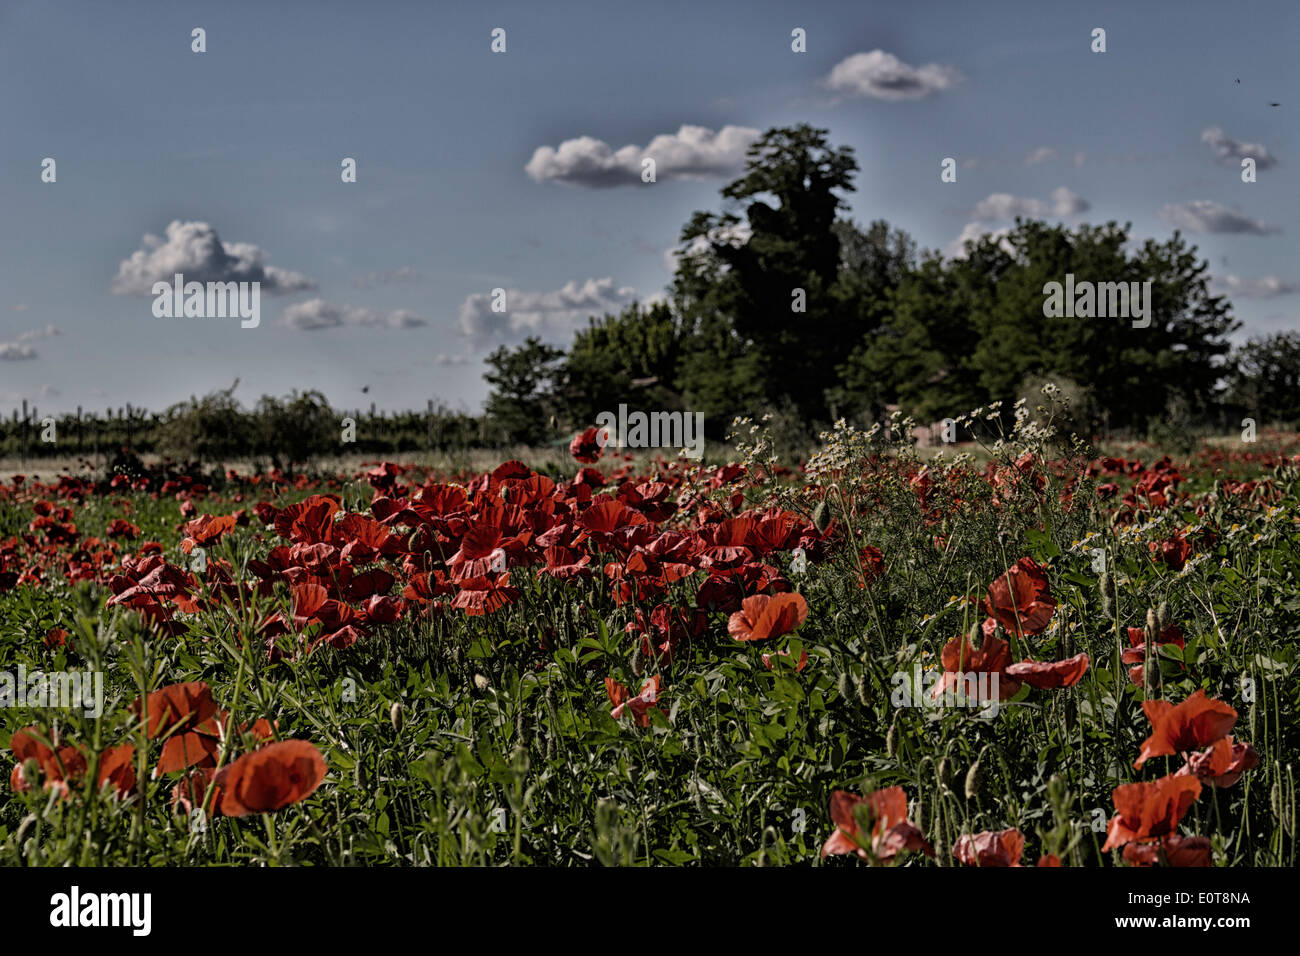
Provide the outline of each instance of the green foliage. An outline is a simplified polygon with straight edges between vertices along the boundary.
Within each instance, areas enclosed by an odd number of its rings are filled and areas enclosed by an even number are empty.
[[[1300,332],[1286,331],[1264,336],[1253,337],[1237,351],[1230,387],[1231,399],[1242,413],[1254,418],[1260,424],[1290,425],[1300,421]]]

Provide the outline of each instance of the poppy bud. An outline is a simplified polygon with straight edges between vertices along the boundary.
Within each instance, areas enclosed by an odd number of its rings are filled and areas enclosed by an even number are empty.
[[[952,780],[952,775],[951,762],[946,756],[940,760],[938,767],[938,778],[941,785],[945,788],[950,788]]]
[[[1114,616],[1114,610],[1112,592],[1112,581],[1109,572],[1103,572],[1100,578],[1099,582],[1103,616],[1110,618]]]
[[[401,732],[403,724],[403,710],[400,701],[395,701],[390,710],[390,721],[395,731]]]
[[[1161,601],[1157,608],[1156,616],[1157,618],[1157,627],[1158,633],[1162,633],[1169,625],[1170,610],[1168,601]]]
[[[1159,634],[1158,619],[1156,609],[1149,607],[1146,616],[1144,631],[1147,643],[1155,643]]]
[[[642,646],[640,642],[637,642],[634,648],[630,666],[633,674],[638,678],[642,676],[643,671],[641,650]]]
[[[830,523],[831,517],[829,500],[824,498],[816,507],[813,514],[813,523],[818,532],[824,532]]]
[[[476,688],[480,691],[486,691],[491,687],[491,683],[487,677],[476,672],[473,677],[473,681]]]
[[[964,790],[965,797],[969,800],[978,796],[982,782],[982,773],[980,760],[978,757],[972,764],[969,769],[965,779]]]
[[[838,676],[836,686],[837,692],[842,699],[846,699],[849,695],[849,676],[847,671],[841,671]]]
[[[973,648],[977,650],[981,649],[984,641],[984,634],[981,622],[977,620],[973,623],[969,633],[968,638]]]
[[[858,701],[862,707],[867,707],[870,703],[870,697],[867,682],[865,677],[859,677],[855,679],[855,687]]]
[[[897,747],[897,737],[898,733],[897,716],[888,728],[885,743],[887,756],[892,758],[896,755]]]
[[[36,814],[28,814],[21,823],[15,836],[15,846],[22,850],[28,834],[33,828],[37,821]]]

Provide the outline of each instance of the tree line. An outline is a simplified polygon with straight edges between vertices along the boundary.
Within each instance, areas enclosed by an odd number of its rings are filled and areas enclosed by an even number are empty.
[[[695,212],[680,234],[675,275],[663,300],[591,319],[565,350],[533,338],[489,355],[487,413],[519,442],[543,441],[554,419],[579,428],[622,403],[636,408],[702,411],[716,439],[733,417],[775,412],[811,431],[839,417],[873,422],[895,407],[923,422],[938,421],[1002,399],[1006,410],[1049,380],[1063,386],[1082,429],[1143,435],[1158,427],[1220,429],[1243,413],[1274,424],[1300,421],[1300,337],[1292,332],[1254,339],[1234,351],[1228,337],[1240,327],[1226,298],[1211,293],[1207,264],[1177,231],[1165,241],[1132,242],[1129,224],[1082,225],[1072,228],[1019,218],[1008,232],[968,242],[959,257],[919,249],[910,236],[881,219],[863,227],[841,215],[858,166],[850,148],[830,145],[826,130],[803,126],[770,130],[752,145],[743,176],[721,189],[721,210]],[[1045,286],[1069,276],[1095,283],[1151,283],[1144,328],[1125,315],[1086,318],[1044,315]]]

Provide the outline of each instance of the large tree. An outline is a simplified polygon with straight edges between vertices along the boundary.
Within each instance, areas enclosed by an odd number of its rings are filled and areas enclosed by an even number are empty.
[[[1148,240],[1134,252],[1129,252],[1129,225],[1080,226],[1076,229],[1034,221],[1021,221],[1004,237],[985,236],[967,245],[964,256],[949,260],[931,259],[901,283],[892,296],[890,314],[878,332],[850,356],[842,370],[847,387],[866,393],[873,386],[911,411],[930,419],[958,414],[975,404],[1016,397],[1027,380],[1062,377],[1088,389],[1097,408],[1108,411],[1111,426],[1142,426],[1164,416],[1172,401],[1186,402],[1193,414],[1204,416],[1217,404],[1229,346],[1227,337],[1237,326],[1224,299],[1208,293],[1206,265],[1177,233],[1164,243]],[[1045,287],[1048,282],[1064,283],[1069,273],[1081,282],[1151,282],[1149,326],[1134,328],[1132,316],[1082,317],[1044,316]]]
[[[841,264],[840,236],[835,229],[843,192],[853,191],[852,178],[858,167],[849,148],[831,148],[824,130],[803,126],[770,130],[750,146],[745,174],[722,190],[722,197],[738,212],[696,213],[682,232],[673,292],[673,304],[696,337],[692,356],[682,364],[682,385],[689,403],[708,413],[754,413],[759,405],[789,401],[807,421],[826,417],[826,388],[832,384],[834,362],[846,338],[856,338],[858,313],[836,294]]]

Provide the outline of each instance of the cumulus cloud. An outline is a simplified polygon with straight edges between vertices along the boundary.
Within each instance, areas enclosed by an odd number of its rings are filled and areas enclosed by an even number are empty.
[[[406,310],[383,312],[365,308],[331,303],[318,297],[307,301],[291,305],[284,310],[280,323],[289,328],[302,331],[312,331],[345,326],[383,328],[412,328],[428,325],[426,319]]]
[[[848,96],[867,97],[885,100],[918,99],[946,89],[961,81],[962,75],[955,68],[933,63],[918,67],[910,66],[891,54],[879,49],[868,52],[854,54],[837,63],[822,84],[833,92]]]
[[[1025,161],[1025,165],[1033,165],[1054,160],[1060,156],[1054,148],[1043,146],[1035,149],[1026,156]]]
[[[684,125],[675,133],[656,136],[646,147],[628,145],[616,150],[604,141],[588,136],[563,141],[558,148],[539,146],[525,167],[526,173],[537,182],[554,181],[592,188],[606,188],[627,185],[641,185],[642,163],[643,158],[654,158],[656,181],[671,179],[702,179],[734,174],[743,168],[747,149],[761,134],[757,129],[728,125],[717,132],[702,126]]]
[[[42,328],[25,331],[19,334],[11,341],[0,341],[0,360],[9,361],[18,361],[33,360],[39,358],[39,352],[28,343],[64,334],[51,323]]]
[[[32,360],[38,357],[37,351],[30,346],[14,342],[0,342],[0,360],[7,361],[13,361]]]
[[[121,295],[151,296],[153,283],[161,281],[171,283],[176,273],[182,274],[186,282],[258,281],[262,292],[270,294],[286,294],[315,288],[315,282],[299,273],[267,265],[265,251],[250,243],[222,241],[212,226],[205,222],[173,220],[166,228],[164,239],[148,233],[143,238],[144,248],[137,250],[119,264],[118,272],[112,283],[112,292]]]
[[[1220,277],[1216,277],[1213,284],[1217,290],[1226,294],[1247,298],[1267,299],[1300,292],[1300,283],[1288,280],[1272,275],[1268,275],[1250,279],[1231,274]]]
[[[981,237],[987,235],[998,241],[1001,247],[1008,252],[1014,252],[1014,249],[1005,237],[1011,232],[1011,227],[991,228],[979,222],[970,222],[965,225],[959,235],[944,250],[944,254],[950,258],[966,258],[966,242],[977,240]]]
[[[1252,219],[1221,204],[1208,200],[1196,200],[1185,203],[1166,205],[1159,210],[1160,217],[1176,228],[1193,233],[1212,233],[1270,235],[1282,232],[1280,227]]]
[[[403,266],[390,270],[369,272],[353,278],[353,284],[358,288],[367,289],[400,282],[413,282],[422,280],[425,276],[413,267]]]
[[[616,287],[613,278],[587,279],[582,285],[572,280],[558,290],[543,292],[505,290],[505,312],[492,311],[493,297],[490,293],[474,293],[461,304],[459,315],[460,333],[477,346],[505,340],[517,340],[530,335],[552,340],[566,340],[591,317],[618,312],[639,298],[631,287]]]
[[[994,193],[977,203],[972,213],[972,219],[978,222],[1013,220],[1018,217],[1029,218],[1040,218],[1048,216],[1064,217],[1081,213],[1091,208],[1089,203],[1063,185],[1052,192],[1050,202],[1029,198],[1016,197],[1006,193]]]
[[[1266,169],[1276,165],[1277,161],[1262,144],[1241,142],[1228,135],[1225,131],[1218,127],[1211,127],[1203,131],[1200,139],[1212,147],[1218,162],[1228,165],[1239,166],[1241,159],[1248,158],[1254,159],[1258,169]]]

